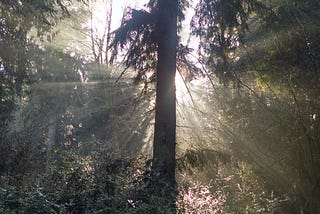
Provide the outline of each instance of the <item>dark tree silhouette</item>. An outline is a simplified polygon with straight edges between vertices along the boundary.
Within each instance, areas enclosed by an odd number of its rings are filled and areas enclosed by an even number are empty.
[[[177,30],[178,0],[160,0],[156,2],[150,2],[151,12],[132,10],[128,13],[129,18],[123,22],[120,28],[116,31],[114,40],[112,44],[115,50],[128,42],[130,46],[125,63],[127,67],[132,66],[139,71],[138,78],[143,80],[147,83],[151,79],[156,79],[157,84],[156,91],[155,124],[154,134],[153,165],[155,170],[160,173],[160,177],[167,183],[173,185],[175,184],[175,169],[176,127],[176,108],[175,81],[177,46]],[[147,78],[145,72],[156,69],[152,78]]]
[[[160,169],[163,176],[167,177],[167,181],[172,184],[175,182],[175,170],[176,126],[176,106],[175,83],[176,60],[177,28],[177,0],[163,0],[158,2],[158,11],[157,16],[156,31],[158,47],[157,81],[156,98],[155,128],[154,135],[154,143],[153,156],[155,163],[161,164]]]

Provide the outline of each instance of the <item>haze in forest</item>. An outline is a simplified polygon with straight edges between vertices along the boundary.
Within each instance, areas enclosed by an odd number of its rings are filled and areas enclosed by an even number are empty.
[[[107,0],[39,1],[14,0],[0,2],[0,213],[318,213],[320,209],[320,122],[320,50],[320,4],[318,0],[293,1],[277,0],[218,0],[178,1],[166,0],[134,1]]]

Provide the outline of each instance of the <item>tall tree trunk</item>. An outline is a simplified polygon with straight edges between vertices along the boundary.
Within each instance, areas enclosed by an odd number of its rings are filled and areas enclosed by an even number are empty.
[[[175,185],[175,164],[176,136],[176,106],[175,83],[176,61],[177,29],[177,0],[158,0],[157,26],[158,48],[157,81],[156,97],[155,120],[154,142],[153,155],[154,163],[163,179],[170,184]]]

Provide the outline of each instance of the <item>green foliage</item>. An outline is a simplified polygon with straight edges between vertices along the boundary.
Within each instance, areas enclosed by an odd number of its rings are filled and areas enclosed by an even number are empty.
[[[41,51],[41,56],[40,53],[37,57],[37,71],[34,76],[34,80],[35,79],[42,82],[84,82],[88,79],[86,71],[89,66],[86,66],[86,61],[83,57],[75,55],[71,56],[67,53],[65,53],[61,50],[49,49]]]
[[[319,19],[320,12],[317,6],[319,3],[315,1],[300,1],[282,2],[272,1],[272,5],[273,11],[272,15],[265,19],[273,23],[266,27],[264,26],[256,26],[256,24],[252,24],[256,30],[252,32],[248,36],[243,39],[248,46],[238,53],[245,52],[246,56],[239,60],[248,60],[246,63],[248,69],[257,71],[268,76],[267,80],[268,84],[280,83],[289,78],[308,84],[316,84],[319,78],[319,56],[318,51],[320,42],[319,41],[317,30],[320,26]]]
[[[201,60],[207,67],[215,69],[217,75],[222,79],[226,72],[230,73],[227,68],[228,61],[233,52],[238,48],[248,28],[248,20],[251,14],[256,11],[261,13],[261,11],[267,10],[265,6],[258,1],[242,1],[238,0],[234,1],[213,1],[201,0],[196,7],[194,16],[191,22],[191,29],[193,34],[200,38],[199,53]]]
[[[36,31],[37,36],[41,39],[47,35],[50,35],[50,31],[55,24],[61,19],[69,15],[65,2],[59,1],[2,1],[0,4],[0,20],[1,24],[0,31],[0,73],[0,108],[3,113],[1,121],[4,121],[8,119],[14,105],[14,100],[16,96],[21,96],[26,86],[32,82],[32,76],[36,71],[35,64],[37,63],[32,56],[40,54],[34,38],[32,35],[32,31]]]
[[[32,145],[28,144],[24,147],[20,144],[13,143],[27,155],[18,154],[20,162],[14,161],[11,169],[20,169],[19,172],[6,170],[6,174],[1,175],[0,208],[9,213],[17,212],[48,213],[70,212],[85,213],[103,213],[107,212],[118,213],[139,213],[143,212],[160,213],[171,213],[174,206],[169,204],[173,196],[176,201],[175,209],[180,213],[190,212],[201,213],[207,211],[236,212],[242,212],[246,210],[259,211],[266,211],[278,208],[277,203],[281,204],[281,200],[275,196],[259,193],[263,192],[261,184],[257,179],[248,165],[231,163],[230,156],[220,152],[205,150],[198,152],[193,150],[179,160],[181,166],[180,170],[183,180],[178,179],[178,189],[175,195],[166,194],[172,191],[170,185],[166,184],[155,170],[151,171],[152,163],[145,158],[132,159],[104,149],[99,142],[92,142],[91,150],[80,154],[78,147],[59,147],[55,149],[54,161],[46,173],[35,169],[41,165],[30,160],[35,156],[28,150]],[[6,153],[3,157],[8,161],[8,151],[0,150]],[[195,181],[194,175],[198,176],[199,182]],[[27,140],[26,135],[21,138]],[[205,182],[212,179],[210,183]],[[29,176],[32,171],[33,176]],[[40,161],[46,158],[42,157]],[[16,167],[18,163],[20,168]]]
[[[184,171],[192,170],[195,168],[202,170],[204,170],[209,167],[210,168],[217,168],[220,163],[221,163],[225,164],[230,163],[231,159],[230,155],[222,152],[209,149],[202,148],[196,150],[194,149],[190,150],[186,150],[177,161],[178,161],[178,169]]]
[[[201,176],[204,171],[198,171],[198,179],[196,179],[187,174],[182,175],[183,182],[179,188],[179,194],[177,200],[177,207],[178,213],[268,213],[281,212],[281,205],[288,199],[278,197],[272,192],[267,192],[265,188],[259,179],[250,168],[249,165],[240,162],[234,165],[220,165],[217,170],[211,168],[211,170],[215,171],[215,177],[209,182],[203,181]],[[204,178],[208,180],[208,175],[205,174]]]
[[[32,139],[27,131],[19,133],[8,133],[8,130],[2,129],[1,134],[2,136],[0,140],[0,152],[1,156],[0,161],[0,169],[1,171],[0,176],[4,176],[5,181],[4,182],[15,187],[20,187],[30,182],[34,177],[35,173],[39,172],[39,168],[41,168],[42,164],[43,154],[40,148],[37,148],[37,145],[32,143]]]
[[[289,212],[297,212],[300,208],[311,213],[318,209],[318,203],[312,198],[318,198],[318,194],[319,188],[316,181],[319,175],[319,162],[316,154],[320,153],[317,141],[318,135],[314,132],[320,128],[316,124],[319,107],[318,99],[310,99],[310,97],[315,97],[314,92],[320,90],[316,88],[310,89],[305,89],[294,87],[288,81],[287,85],[282,85],[282,89],[276,92],[270,87],[266,87],[263,91],[259,89],[259,94],[252,91],[245,87],[238,89],[236,93],[225,94],[223,103],[221,103],[224,109],[225,118],[222,127],[228,133],[223,141],[231,141],[230,147],[234,153],[232,157],[236,159],[245,161],[252,164],[254,173],[258,175],[264,180],[264,184],[270,189],[274,189],[276,194],[283,195],[287,195],[295,204],[288,205],[285,209],[294,210]]]
[[[58,7],[57,1],[1,1],[0,6],[0,112],[0,213],[170,213],[175,209],[177,213],[297,213],[301,212],[315,213],[319,212],[320,180],[319,67],[319,0],[293,1],[273,0],[263,6],[260,1],[200,1],[193,22],[194,33],[201,38],[201,54],[208,68],[219,69],[219,60],[226,56],[228,72],[236,75],[234,87],[222,86],[214,82],[214,90],[205,87],[206,92],[189,90],[206,99],[205,107],[199,118],[188,115],[189,119],[202,124],[194,130],[199,138],[183,139],[182,147],[189,143],[190,148],[178,155],[177,187],[173,187],[164,182],[147,158],[130,158],[140,152],[147,152],[149,148],[145,141],[150,141],[150,127],[153,117],[150,104],[153,94],[140,100],[138,89],[131,86],[131,79],[120,80],[116,86],[114,78],[99,82],[79,83],[88,79],[101,80],[105,67],[96,65],[77,53],[67,53],[61,50],[64,46],[62,40],[58,49],[54,44],[34,43],[36,39],[32,38],[34,27],[42,40],[48,35],[51,39],[50,30],[67,11]],[[130,10],[124,19],[123,25],[115,34],[114,45],[125,46],[128,42],[132,45],[125,66],[134,64],[139,71],[137,79],[149,82],[155,80],[156,37],[151,12]],[[192,78],[191,70],[196,70],[196,65],[187,64],[187,55],[193,50],[178,44],[178,67]],[[50,115],[56,116],[56,130],[51,150],[47,147]],[[40,85],[33,85],[29,94],[22,93],[26,85],[35,79],[40,81]],[[180,1],[180,13],[189,1]],[[14,109],[14,102],[20,103],[19,108]],[[157,1],[151,1],[149,6],[155,5]],[[207,123],[215,127],[204,128]],[[37,15],[32,17],[26,11]],[[193,111],[203,110],[193,107]],[[126,151],[121,155],[116,153]],[[170,204],[175,199],[175,205]],[[22,95],[22,99],[15,95]]]
[[[84,213],[88,212],[93,213],[103,213],[107,212],[118,213],[135,213],[146,212],[167,213],[171,208],[167,204],[167,197],[155,195],[151,186],[156,186],[154,182],[159,182],[161,179],[151,177],[144,163],[144,159],[138,160],[131,160],[127,158],[105,153],[96,154],[94,163],[88,156],[87,158],[75,155],[72,151],[59,151],[61,159],[51,166],[50,172],[36,179],[37,183],[28,189],[15,187],[8,184],[1,180],[0,201],[0,208],[9,213],[15,212],[38,213],[50,213],[69,212]],[[150,191],[145,191],[147,187]],[[7,178],[3,175],[2,179]]]

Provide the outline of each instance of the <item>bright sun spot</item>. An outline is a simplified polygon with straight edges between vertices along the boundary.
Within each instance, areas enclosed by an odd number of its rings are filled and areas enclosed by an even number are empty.
[[[176,93],[176,97],[178,104],[188,104],[192,105],[192,101],[191,96],[189,92],[187,87],[189,87],[187,83],[186,84],[183,78],[179,72],[176,72],[175,79]]]
[[[125,8],[129,7],[137,9],[143,9],[148,2],[148,0],[113,0],[112,6],[111,31],[113,31],[119,27],[121,23],[121,21]],[[96,36],[100,38],[104,34],[105,30],[104,28],[107,16],[106,0],[97,0],[92,2],[91,9],[93,13],[92,22],[90,19],[86,25],[89,27],[91,25],[95,32]],[[175,79],[176,89],[176,95],[178,104],[185,105],[192,105],[192,95],[189,93],[187,84],[184,82],[183,78],[177,70]],[[187,44],[188,39],[187,35],[191,35],[188,29],[183,32],[182,43]],[[185,25],[191,21],[191,14],[193,14],[192,9],[189,9],[187,12],[186,20],[184,24]],[[192,42],[187,45],[195,46]]]
[[[129,7],[133,8],[138,9],[144,8],[144,5],[149,1],[147,0],[113,0],[112,3],[112,11],[111,26],[111,30],[113,31],[119,27],[121,23],[121,21],[125,8]],[[92,8],[93,14],[92,27],[97,30],[98,34],[101,36],[104,32],[104,28],[107,15],[106,4],[111,1],[109,1],[101,0],[95,0],[97,1],[93,1],[91,6]],[[86,24],[89,25],[91,21],[90,21]]]

